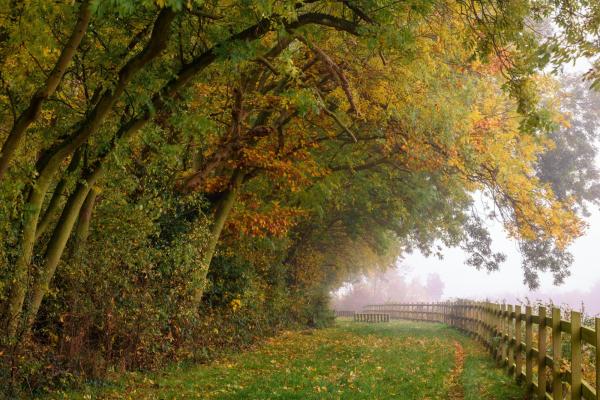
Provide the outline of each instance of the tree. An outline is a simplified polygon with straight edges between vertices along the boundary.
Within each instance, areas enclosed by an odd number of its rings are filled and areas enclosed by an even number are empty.
[[[67,323],[111,362],[127,354],[136,360],[127,366],[146,365],[188,347],[220,309],[239,330],[237,309],[251,303],[255,318],[273,325],[299,323],[317,325],[325,318],[328,292],[356,275],[387,269],[405,250],[416,247],[429,252],[437,241],[469,249],[475,267],[497,268],[503,257],[490,251],[491,240],[471,208],[473,191],[487,192],[507,229],[534,262],[542,251],[558,277],[563,276],[569,261],[564,250],[584,230],[576,204],[540,167],[544,152],[552,148],[552,133],[560,116],[538,91],[543,79],[537,74],[548,61],[538,55],[544,48],[524,23],[536,12],[528,2],[428,0],[414,2],[342,1],[197,3],[174,1],[32,5],[0,10],[1,114],[0,203],[0,293],[5,351],[16,364],[27,347],[52,343],[49,355],[61,347],[45,336],[48,331],[66,343],[65,320],[77,315],[88,324]],[[536,271],[548,267],[537,262],[526,266],[526,280],[535,284]],[[260,319],[270,309],[282,313],[280,319]]]

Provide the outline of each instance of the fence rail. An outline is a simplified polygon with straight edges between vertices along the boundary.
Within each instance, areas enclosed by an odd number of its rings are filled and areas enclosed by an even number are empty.
[[[386,313],[379,313],[370,312],[366,313],[356,313],[354,316],[354,321],[359,322],[389,322],[390,318],[390,315]]]
[[[560,308],[552,308],[549,315],[545,307],[539,307],[535,315],[531,306],[524,307],[481,302],[457,301],[440,303],[414,303],[369,305],[364,308],[365,313],[386,313],[393,319],[441,322],[467,332],[483,343],[501,366],[505,367],[508,374],[515,377],[518,383],[524,383],[530,393],[536,394],[537,399],[548,399],[552,400],[573,399],[600,400],[600,318],[595,318],[595,330],[581,325],[581,313],[573,311],[570,314],[570,321],[562,320]],[[595,381],[593,386],[582,378],[582,347],[587,344],[594,347],[593,358],[595,362]],[[565,353],[563,358],[563,343],[568,343]]]
[[[334,310],[334,313],[335,317],[354,317],[355,313],[355,311],[345,310]]]

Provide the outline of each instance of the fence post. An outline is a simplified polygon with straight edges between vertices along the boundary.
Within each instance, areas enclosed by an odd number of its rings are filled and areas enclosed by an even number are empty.
[[[580,400],[582,395],[581,372],[581,313],[572,311],[571,314],[571,399],[575,399]]]
[[[460,320],[461,322],[461,328],[463,332],[468,334],[467,317],[467,307],[466,305],[467,301],[465,300],[461,300],[460,314],[461,318]]]
[[[492,304],[488,302],[487,307],[487,319],[488,325],[489,349],[493,356],[494,354],[494,340],[493,319],[493,311]]]
[[[533,379],[533,358],[531,353],[532,347],[533,336],[532,323],[532,310],[531,306],[526,306],[526,320],[525,318],[526,326],[526,347],[525,351],[526,357],[526,378],[527,392],[529,393],[531,390]]]
[[[455,301],[451,303],[450,308],[450,313],[451,321],[450,321],[452,326],[456,326],[456,312],[457,302]]]
[[[474,309],[473,310],[474,324],[475,332],[475,336],[478,341],[482,341],[480,339],[481,327],[479,322],[480,318],[480,311],[479,306],[475,301],[473,304]]]
[[[444,322],[447,325],[449,325],[449,306],[447,301],[446,301],[443,306]]]
[[[513,325],[512,320],[513,322],[512,316],[513,306],[508,304],[507,309],[507,343],[508,349],[507,372],[510,376],[514,372],[515,356],[513,338],[511,327]]]
[[[470,313],[471,312],[470,301],[466,300],[464,304],[464,313],[465,329],[466,333],[470,336],[471,332],[471,328]]]
[[[518,383],[522,382],[521,381],[522,367],[522,350],[521,346],[522,340],[522,323],[521,306],[516,304],[515,309],[515,343],[516,341],[515,350],[515,376]]]
[[[484,343],[488,349],[489,351],[489,332],[488,327],[489,319],[488,308],[488,304],[489,303],[486,302],[482,303],[482,311],[483,331],[483,335]]]
[[[471,303],[471,313],[472,323],[473,335],[477,341],[479,331],[479,327],[477,322],[478,320],[477,316],[478,312],[476,304],[473,300]]]
[[[474,313],[476,332],[477,339],[478,339],[481,344],[482,340],[481,339],[482,335],[481,314],[481,303],[479,302],[475,302],[474,304],[475,310],[474,308]]]
[[[506,362],[506,371],[508,372],[509,367],[510,349],[510,340],[509,317],[509,305],[505,304],[504,307],[502,318],[503,342],[504,340],[504,356],[503,363]]]
[[[498,356],[497,352],[498,348],[496,346],[496,338],[497,334],[496,329],[496,307],[497,307],[494,303],[490,303],[489,307],[490,331],[491,343],[490,341],[493,357],[497,362]]]
[[[487,345],[488,334],[487,325],[487,304],[486,302],[482,302],[481,307],[481,313],[482,333],[482,339],[485,345]]]
[[[556,308],[552,308],[552,356],[553,360],[552,375],[553,399],[562,399],[562,387],[560,366],[561,356],[561,329],[560,325],[561,315],[560,309]]]
[[[481,327],[479,322],[480,318],[480,311],[479,306],[475,301],[473,304],[474,309],[473,310],[474,325],[475,331],[475,335],[476,339],[480,341],[480,339]]]
[[[595,320],[595,331],[596,341],[595,354],[596,362],[595,366],[596,370],[596,380],[595,384],[596,390],[596,400],[600,400],[600,318],[596,317]]]
[[[477,316],[476,316],[478,327],[478,331],[479,339],[481,343],[485,344],[484,335],[485,337],[484,319],[485,321],[484,305],[485,303],[481,302],[477,302]]]
[[[545,399],[546,389],[545,359],[546,357],[546,335],[547,337],[545,318],[546,320],[546,308],[541,306],[539,308],[538,335],[538,399]]]
[[[489,302],[486,302],[484,307],[484,320],[486,325],[485,328],[485,335],[488,347],[488,352],[491,349],[492,337],[490,329],[491,324],[490,311],[490,306]]]
[[[500,314],[498,320],[498,327],[500,331],[500,366],[504,366],[504,360],[507,358],[506,345],[504,341],[504,313],[506,310],[506,304],[502,304],[500,307]]]
[[[470,303],[466,300],[464,301],[463,302],[463,316],[462,314],[463,320],[463,329],[468,336],[469,332],[469,307],[468,303]]]
[[[491,302],[488,305],[488,317],[490,336],[490,348],[492,352],[493,355],[496,356],[494,345],[494,344],[496,333],[494,330],[494,306]]]

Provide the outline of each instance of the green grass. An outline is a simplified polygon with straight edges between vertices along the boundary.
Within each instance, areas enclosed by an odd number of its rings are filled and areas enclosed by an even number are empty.
[[[460,396],[451,398],[505,400],[524,398],[523,393],[500,369],[495,368],[489,357],[478,344],[454,330],[439,324],[394,321],[387,324],[364,324],[341,320],[333,328],[301,332],[289,332],[268,341],[253,351],[232,355],[208,365],[184,366],[174,367],[157,374],[129,373],[102,387],[89,386],[76,393],[55,393],[50,397],[56,399],[305,399],[400,399],[404,400],[447,399],[450,393],[460,392]],[[464,369],[456,373],[455,356],[458,342],[464,353]]]

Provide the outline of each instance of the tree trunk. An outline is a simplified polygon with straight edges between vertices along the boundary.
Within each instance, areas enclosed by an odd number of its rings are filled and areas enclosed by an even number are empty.
[[[29,272],[35,239],[38,221],[42,204],[46,193],[51,182],[52,175],[46,174],[38,179],[36,183],[30,190],[27,202],[24,207],[23,218],[23,232],[21,240],[21,250],[16,262],[6,316],[6,322],[8,338],[15,338],[29,281]]]
[[[74,236],[73,248],[72,255],[74,259],[78,260],[80,259],[89,235],[89,229],[93,210],[98,192],[96,188],[92,187],[89,192],[83,205],[79,213],[78,220]]]
[[[31,300],[27,311],[23,333],[27,335],[36,317],[42,301],[48,289],[64,250],[84,203],[89,193],[93,192],[92,187],[96,182],[103,172],[104,168],[99,167],[89,174],[85,181],[78,184],[74,192],[70,196],[58,222],[46,250],[44,263],[39,270],[37,277],[32,288]]]
[[[29,271],[41,207],[51,181],[64,159],[68,157],[94,133],[98,130],[106,117],[135,74],[160,54],[167,44],[170,32],[170,26],[175,16],[175,12],[167,8],[161,11],[155,22],[153,31],[150,40],[141,52],[127,62],[125,66],[119,71],[119,79],[113,90],[105,92],[85,121],[71,136],[48,154],[40,163],[40,175],[32,187],[24,213],[24,222],[23,235],[21,241],[21,252],[16,264],[7,313],[7,333],[10,339],[15,336],[28,285]]]
[[[226,192],[216,206],[213,218],[213,223],[211,227],[209,239],[201,264],[197,270],[193,279],[195,286],[193,294],[193,305],[197,308],[200,304],[204,289],[204,281],[208,272],[209,267],[213,257],[222,231],[226,221],[235,203],[237,193],[244,179],[244,173],[240,170],[236,170],[233,174],[230,185]]]
[[[67,176],[63,176],[56,186],[50,201],[37,227],[35,239],[37,241],[41,235],[45,232],[54,216],[58,211],[61,204],[61,199],[67,186],[68,177],[76,171],[79,165],[81,158],[81,149],[78,149],[73,156],[71,161],[66,171]]]

